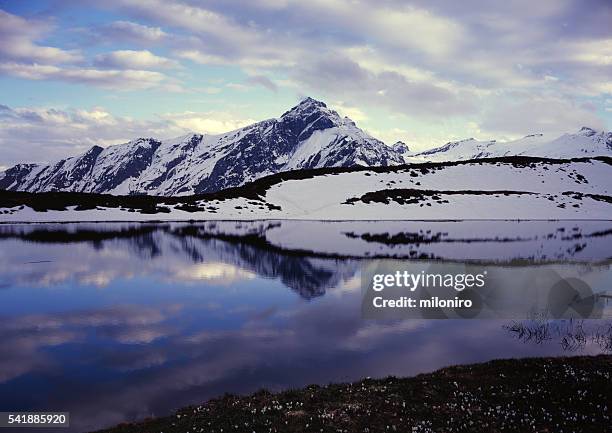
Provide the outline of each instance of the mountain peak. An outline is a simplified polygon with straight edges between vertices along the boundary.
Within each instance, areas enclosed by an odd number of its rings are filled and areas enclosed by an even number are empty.
[[[320,113],[333,114],[338,118],[338,114],[332,110],[330,110],[324,102],[315,99],[310,97],[307,97],[303,99],[296,105],[282,115],[281,118],[292,117],[306,117],[314,113]]]
[[[579,136],[580,135],[581,135],[589,137],[595,135],[597,132],[598,131],[590,127],[584,126],[578,131]]]
[[[305,139],[316,130],[320,130],[338,126],[346,122],[341,118],[337,112],[331,109],[323,102],[307,97],[298,104],[283,114],[280,119],[283,125],[289,128],[294,134],[299,135],[301,139]]]
[[[298,106],[304,106],[313,105],[319,107],[327,107],[327,106],[324,102],[320,101],[308,96],[301,100]]]

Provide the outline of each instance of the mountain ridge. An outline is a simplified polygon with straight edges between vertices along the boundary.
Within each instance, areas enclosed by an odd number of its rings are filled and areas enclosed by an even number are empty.
[[[576,133],[567,133],[552,139],[541,133],[529,134],[519,139],[503,142],[492,140],[483,141],[472,138],[448,142],[441,146],[423,151],[403,154],[406,162],[431,162],[465,160],[511,156],[528,156],[561,159],[582,157],[607,156],[612,155],[612,132],[600,131],[583,125]]]
[[[60,191],[115,194],[120,195],[140,194],[168,196],[201,194],[239,186],[263,177],[287,171],[329,167],[376,166],[384,167],[412,163],[455,161],[512,156],[528,156],[561,159],[612,155],[612,133],[585,127],[576,132],[551,139],[543,134],[530,134],[520,139],[508,142],[480,141],[473,138],[451,142],[439,147],[420,152],[412,152],[406,143],[399,141],[389,146],[360,129],[350,118],[341,116],[323,102],[307,97],[277,118],[268,119],[221,134],[201,134],[193,132],[174,138],[161,140],[153,137],[139,137],[126,143],[103,147],[96,145],[79,155],[63,159],[53,164],[17,164],[0,174],[0,189],[15,191],[41,192]]]
[[[262,178],[244,185],[217,192],[184,197],[159,197],[143,195],[125,196],[62,192],[37,193],[0,191],[0,222],[105,221],[258,220],[295,219],[318,220],[365,220],[534,219],[593,219],[612,220],[612,191],[609,179],[612,157],[557,159],[514,156],[464,161],[416,163],[389,167],[367,167],[325,168],[284,172]]]
[[[312,98],[306,98],[276,119],[268,119],[222,134],[202,134],[192,133],[171,139],[161,140],[151,137],[141,137],[122,144],[106,147],[94,146],[81,155],[64,159],[54,164],[19,164],[10,168],[0,175],[0,189],[36,192],[61,191],[124,194],[183,195],[215,191],[240,185],[267,175],[294,169],[379,165],[383,166],[402,164],[404,160],[401,155],[359,128],[347,117],[343,118],[325,104]]]

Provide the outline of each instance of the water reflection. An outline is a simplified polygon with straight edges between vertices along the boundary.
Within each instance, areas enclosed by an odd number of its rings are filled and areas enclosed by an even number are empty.
[[[263,243],[259,235],[240,239],[233,235],[205,232],[182,225],[0,226],[0,337],[4,347],[0,355],[0,407],[4,410],[70,410],[73,431],[85,431],[143,417],[166,414],[181,406],[196,403],[227,392],[249,393],[263,387],[274,390],[333,381],[355,380],[365,376],[410,375],[453,364],[482,361],[494,358],[565,354],[563,344],[525,344],[526,338],[511,338],[502,321],[437,321],[433,320],[367,321],[361,319],[360,259],[325,256]],[[581,353],[592,354],[607,350],[605,346],[588,342],[579,348]]]
[[[309,256],[288,252],[281,252],[268,246],[250,243],[248,238],[236,239],[199,233],[192,226],[180,225],[127,225],[103,224],[98,227],[84,226],[74,224],[58,226],[0,226],[0,237],[3,246],[1,268],[4,284],[31,284],[46,286],[68,282],[105,286],[115,279],[154,275],[169,281],[194,281],[209,280],[214,283],[230,284],[238,280],[252,278],[256,275],[263,278],[279,278],[283,284],[299,293],[303,298],[308,299],[324,294],[327,289],[334,287],[354,276],[359,268],[356,260],[339,260]],[[54,265],[47,259],[46,250],[53,256]]]

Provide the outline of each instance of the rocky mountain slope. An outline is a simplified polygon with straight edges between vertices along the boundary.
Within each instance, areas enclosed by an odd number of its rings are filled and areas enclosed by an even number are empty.
[[[506,142],[499,142],[495,140],[487,141],[479,141],[472,138],[448,143],[442,146],[429,150],[417,153],[411,153],[399,149],[407,162],[438,161],[452,161],[522,155],[549,158],[574,158],[598,156],[612,156],[612,132],[598,131],[588,127],[583,127],[577,132],[560,136],[555,138],[541,134],[531,134],[517,140]]]
[[[333,167],[395,165],[405,162],[400,154],[360,129],[347,117],[342,118],[322,102],[307,98],[278,118],[266,120],[228,133],[216,135],[189,134],[175,139],[163,140],[152,138],[139,138],[124,144],[107,147],[94,146],[82,155],[65,159],[51,165],[19,164],[0,174],[0,189],[36,192],[59,191],[123,194],[186,195],[220,190],[224,188],[237,186],[264,176],[288,170]]]

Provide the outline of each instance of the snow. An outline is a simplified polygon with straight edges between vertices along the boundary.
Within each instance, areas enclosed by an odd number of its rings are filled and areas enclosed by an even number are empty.
[[[154,195],[189,195],[204,190],[208,182],[216,188],[237,186],[268,174],[304,167],[344,166],[353,164],[352,158],[363,165],[383,165],[388,161],[398,164],[402,162],[401,156],[357,127],[350,119],[341,117],[321,102],[307,98],[280,118],[266,120],[223,134],[211,135],[192,133],[166,140],[139,138],[126,143],[107,147],[94,158],[92,169],[84,158],[88,153],[61,161],[54,165],[35,168],[18,182],[6,185],[7,189],[40,192],[57,190],[121,194],[126,193],[142,193]],[[219,176],[232,167],[238,167],[226,183],[220,181]],[[71,174],[76,168],[88,171],[77,178]],[[348,152],[343,152],[350,143],[358,144]],[[244,166],[236,165],[242,158]],[[254,160],[253,156],[263,160]]]
[[[534,162],[526,165],[486,161],[481,158],[523,155],[562,159],[612,155],[612,133],[586,128],[556,138],[537,133],[509,142],[465,140],[450,143],[426,152],[397,152],[360,129],[350,119],[341,117],[321,102],[308,98],[277,119],[270,119],[223,134],[188,134],[168,140],[141,138],[103,149],[94,147],[82,155],[64,160],[54,165],[19,165],[16,170],[25,173],[18,184],[4,184],[4,188],[34,191],[66,190],[84,192],[102,192],[124,195],[136,192],[157,195],[187,196],[203,190],[214,174],[217,188],[239,185],[276,172],[305,168],[381,165],[397,165],[402,162],[467,161],[424,169],[421,164],[393,169],[355,171],[295,180],[285,180],[270,187],[259,201],[243,198],[198,203],[207,210],[189,213],[170,205],[171,213],[145,214],[118,209],[74,210],[37,212],[29,208],[0,209],[0,222],[42,221],[246,220],[280,219],[295,220],[349,220],[514,219],[559,219],[612,220],[610,160],[592,159],[581,161]],[[331,237],[342,244],[351,244],[350,240]],[[376,200],[360,199],[367,193]],[[396,147],[403,150],[403,143],[396,143]],[[509,195],[497,191],[513,191]]]
[[[322,131],[316,131],[306,140],[301,143],[285,165],[284,170],[300,169],[303,164],[316,154],[321,152],[327,144],[332,143],[338,138],[339,132],[338,127],[334,128],[330,128]]]
[[[612,220],[612,205],[609,201],[612,194],[612,180],[609,163],[600,159],[559,163],[535,162],[527,166],[516,166],[510,163],[476,161],[459,164],[430,167],[425,174],[419,171],[419,165],[382,171],[366,170],[316,176],[298,180],[286,180],[271,186],[259,202],[246,198],[206,201],[200,201],[201,206],[214,208],[215,212],[206,211],[188,212],[171,207],[171,212],[148,215],[114,209],[79,211],[72,210],[62,211],[35,212],[28,208],[0,214],[0,222],[21,221],[105,221],[154,220],[212,220],[291,219],[314,220],[408,220],[473,219],[567,219]],[[402,203],[391,199],[388,203],[355,201],[368,192],[389,191],[398,190],[437,191],[438,200],[427,196],[414,203]],[[496,191],[511,191],[520,193],[506,195]],[[280,206],[281,210],[268,208],[265,204]]]
[[[612,132],[598,131],[584,127],[574,134],[564,134],[559,137],[554,137],[543,134],[531,134],[520,139],[506,142],[499,142],[494,140],[486,141],[481,141],[470,139],[452,142],[434,149],[418,153],[408,153],[403,156],[407,162],[446,161],[467,160],[477,158],[487,158],[516,155],[521,155],[562,159],[567,158],[612,155]]]
[[[180,196],[238,186],[269,174],[305,168],[363,166],[398,165],[404,162],[458,161],[515,155],[523,155],[556,158],[588,157],[612,155],[612,133],[585,127],[574,133],[555,137],[539,134],[533,134],[510,142],[467,140],[452,142],[438,148],[419,153],[409,152],[401,141],[390,147],[358,128],[351,119],[341,117],[322,102],[307,98],[278,118],[266,120],[222,134],[201,134],[191,133],[167,140],[139,138],[126,143],[102,148],[93,148],[82,155],[66,159],[51,165],[21,165],[12,168],[18,181],[14,181],[4,173],[0,173],[0,181],[5,189],[39,192],[56,190],[120,194],[136,193],[156,195]],[[470,171],[475,179],[490,179],[487,170]],[[447,177],[441,177],[442,184],[453,185]]]

